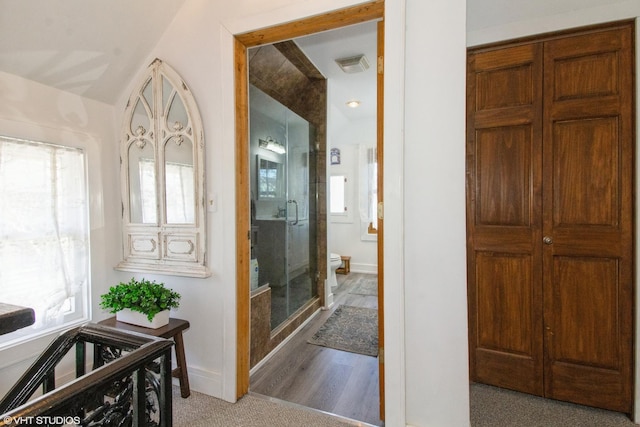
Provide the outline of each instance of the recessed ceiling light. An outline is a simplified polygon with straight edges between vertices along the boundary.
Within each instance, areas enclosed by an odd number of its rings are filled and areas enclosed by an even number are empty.
[[[360,105],[360,101],[356,100],[351,100],[346,103],[346,105],[352,108],[356,108]]]

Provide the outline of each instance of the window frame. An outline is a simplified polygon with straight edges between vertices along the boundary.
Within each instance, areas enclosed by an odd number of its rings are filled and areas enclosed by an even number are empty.
[[[84,232],[82,236],[85,243],[86,251],[84,255],[86,260],[84,267],[86,274],[83,281],[83,285],[74,294],[67,297],[64,304],[69,301],[73,308],[72,312],[63,312],[62,316],[64,320],[60,323],[45,325],[34,330],[33,326],[26,327],[10,333],[0,336],[0,350],[11,348],[24,343],[33,341],[86,322],[91,319],[91,227],[89,167],[89,156],[87,148],[69,143],[55,143],[31,139],[0,135],[0,139],[11,142],[52,147],[62,150],[75,151],[81,154],[83,185]],[[29,306],[29,304],[5,301],[15,305]],[[55,174],[60,171],[54,170],[50,173]],[[50,179],[54,178],[50,174]]]

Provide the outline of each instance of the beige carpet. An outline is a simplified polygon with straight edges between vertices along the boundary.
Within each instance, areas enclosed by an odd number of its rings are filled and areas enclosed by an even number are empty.
[[[471,427],[632,427],[637,426],[624,414],[547,399],[480,384],[473,384],[470,389],[471,419]],[[188,399],[181,399],[178,387],[173,387],[173,427],[180,427],[316,427],[335,427],[370,426],[368,424],[330,415],[297,405],[253,395],[247,395],[234,404],[193,391]]]
[[[351,427],[355,425],[363,426],[368,424],[358,423],[345,419],[284,402],[277,402],[264,398],[252,395],[246,395],[234,404],[203,394],[192,391],[190,396],[185,399],[181,398],[177,387],[173,387],[173,427],[180,427],[310,427],[314,426],[323,427]]]
[[[473,384],[470,389],[471,415],[471,427],[630,427],[637,426],[624,414],[548,399],[481,384]]]

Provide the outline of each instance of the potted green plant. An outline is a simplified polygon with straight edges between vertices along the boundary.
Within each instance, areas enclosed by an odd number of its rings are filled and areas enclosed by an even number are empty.
[[[164,283],[158,283],[144,279],[138,281],[133,278],[127,283],[121,283],[110,288],[108,293],[101,295],[100,307],[116,314],[116,320],[145,327],[156,328],[166,325],[169,321],[169,309],[179,307],[180,294],[168,288],[164,287]]]

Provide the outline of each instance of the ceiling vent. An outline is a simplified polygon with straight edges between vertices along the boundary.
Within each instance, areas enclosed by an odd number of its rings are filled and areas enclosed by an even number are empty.
[[[367,59],[363,53],[359,55],[337,59],[335,61],[345,73],[356,73],[364,71],[369,68],[369,63]]]

